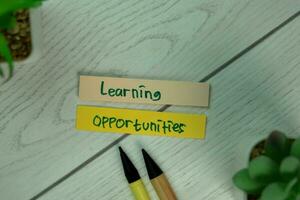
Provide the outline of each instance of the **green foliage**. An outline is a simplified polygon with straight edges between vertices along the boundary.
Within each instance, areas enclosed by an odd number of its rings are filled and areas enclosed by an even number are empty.
[[[265,186],[265,184],[261,183],[250,177],[248,169],[243,169],[239,171],[233,178],[234,183],[241,189],[250,194],[259,194]]]
[[[273,131],[266,140],[264,150],[264,154],[257,157],[250,161],[248,168],[238,171],[233,177],[233,181],[236,186],[248,194],[257,195],[260,200],[298,200],[300,196],[300,139],[296,139],[293,143],[282,133],[277,131]]]
[[[0,16],[1,16],[7,13],[17,11],[15,10],[24,9],[35,7],[41,5],[42,1],[43,0],[0,0]]]
[[[281,200],[286,198],[285,187],[287,186],[283,183],[277,182],[276,183],[272,183],[266,187],[263,191],[260,199],[263,200]]]
[[[16,22],[16,20],[13,14],[13,12],[10,12],[6,13],[2,15],[0,15],[0,28],[3,29],[11,29],[15,26]]]
[[[7,62],[9,66],[9,73],[10,77],[11,77],[13,70],[13,59],[9,49],[6,41],[5,38],[1,32],[0,35],[0,55],[3,56],[3,57]],[[2,70],[0,67],[0,74],[3,78],[4,75]]]
[[[278,175],[279,171],[279,167],[277,163],[270,158],[266,156],[259,156],[251,161],[249,165],[249,175],[254,179],[260,182],[265,183],[272,182],[270,181],[276,180],[276,178]]]
[[[299,138],[295,140],[291,147],[291,155],[295,156],[296,157],[300,158],[300,138]]]
[[[300,167],[300,163],[299,159],[293,156],[288,156],[290,157],[286,157],[282,162],[280,166],[280,173],[283,179],[286,180],[290,180],[298,175],[298,174]]]
[[[275,161],[279,163],[283,158],[289,154],[290,149],[290,145],[288,140],[286,136],[283,134],[277,131],[273,131],[268,138],[265,145],[265,149],[266,155]]]
[[[0,30],[13,29],[16,23],[16,20],[13,14],[16,11],[20,9],[26,9],[34,7],[41,5],[41,4],[43,0],[0,0]],[[3,34],[0,31],[0,56],[4,58],[8,64],[9,66],[9,77],[11,77],[13,73],[13,67],[14,69],[13,61],[8,45]],[[0,65],[0,76],[4,76],[2,69]]]

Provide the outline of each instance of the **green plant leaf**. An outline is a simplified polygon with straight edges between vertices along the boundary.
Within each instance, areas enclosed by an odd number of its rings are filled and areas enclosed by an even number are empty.
[[[280,167],[280,171],[281,177],[285,180],[290,180],[294,178],[298,175],[300,167],[300,162],[297,158],[293,156],[288,156],[290,157],[286,157],[281,163]]]
[[[1,32],[0,34],[0,55],[5,59],[8,64],[9,68],[9,77],[11,77],[13,73],[13,67],[14,69],[13,63],[13,59],[8,46],[5,38],[3,34]],[[2,75],[3,77],[3,71],[1,71]]]
[[[1,4],[0,11],[0,16],[9,12],[11,12],[15,11],[19,9],[23,9],[35,7],[41,5],[41,4],[43,0],[0,0],[0,6]]]
[[[249,165],[249,174],[251,178],[259,182],[265,183],[269,183],[277,179],[279,172],[279,165],[274,161],[270,158],[266,156],[259,156],[252,160]]]
[[[293,188],[291,189],[293,190],[295,194],[299,194],[300,196],[300,183],[298,179],[297,182]]]
[[[288,155],[290,151],[290,143],[286,136],[282,133],[278,131],[273,131],[269,136],[266,141],[265,148],[265,154],[273,160],[279,163],[283,160],[282,159]]]
[[[297,193],[298,180],[297,178],[293,178],[293,179],[289,181],[285,188],[285,191],[287,195],[287,199],[291,199],[292,197],[292,199],[296,197],[298,192]]]
[[[250,178],[248,171],[248,169],[242,169],[235,174],[233,178],[233,182],[236,186],[237,187],[242,190],[249,194],[258,194],[261,192],[265,185],[262,183],[256,181]]]
[[[2,69],[0,65],[0,76],[3,77],[4,77],[4,74]]]
[[[292,143],[291,148],[290,154],[298,158],[299,160],[300,158],[300,138],[297,139]]]
[[[9,29],[13,28],[16,24],[16,20],[15,17],[12,12],[8,12],[10,13],[7,13],[3,15],[0,16],[0,28],[3,29]]]
[[[286,200],[287,196],[288,196],[285,191],[285,186],[287,186],[283,183],[276,182],[278,183],[273,183],[269,185],[263,190],[260,200]]]

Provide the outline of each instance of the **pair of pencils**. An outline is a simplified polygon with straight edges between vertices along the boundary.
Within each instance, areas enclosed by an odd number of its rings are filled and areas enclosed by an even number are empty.
[[[142,152],[146,167],[150,181],[156,192],[160,200],[177,200],[176,196],[163,172],[153,159],[149,155],[143,148]],[[120,154],[124,171],[126,177],[132,192],[136,200],[150,200],[149,195],[145,187],[137,170],[131,161],[125,153],[121,147],[119,147]]]

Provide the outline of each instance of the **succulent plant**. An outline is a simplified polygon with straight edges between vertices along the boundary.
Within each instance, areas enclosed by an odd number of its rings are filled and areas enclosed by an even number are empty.
[[[16,21],[14,14],[15,11],[21,9],[25,9],[35,7],[40,5],[43,0],[0,0],[0,54],[8,64],[9,68],[9,77],[11,77],[13,73],[13,69],[14,67],[13,63],[13,59],[9,48],[6,40],[1,30],[5,30],[14,28]],[[0,66],[0,76],[4,77],[4,74],[2,69]]]
[[[248,194],[259,196],[259,200],[300,200],[300,138],[293,140],[288,139],[284,134],[278,131],[273,131],[266,140],[263,154],[255,158],[250,161],[248,167],[237,172],[233,177],[233,181],[236,186]]]

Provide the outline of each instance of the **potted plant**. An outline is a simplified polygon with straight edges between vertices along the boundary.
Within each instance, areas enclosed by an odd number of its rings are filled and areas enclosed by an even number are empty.
[[[296,200],[300,199],[300,138],[296,139],[289,139],[282,133],[278,131],[273,131],[265,140],[257,144],[252,152],[247,167],[239,170],[233,177],[233,181],[234,185],[246,193],[244,199],[255,200]]]
[[[0,76],[4,77],[6,70],[9,78],[12,76],[14,67],[14,61],[31,62],[38,58],[38,54],[40,51],[41,40],[40,31],[40,11],[37,9],[30,9],[41,5],[42,0],[0,0],[0,62],[6,61],[8,66],[7,68],[0,65]]]

